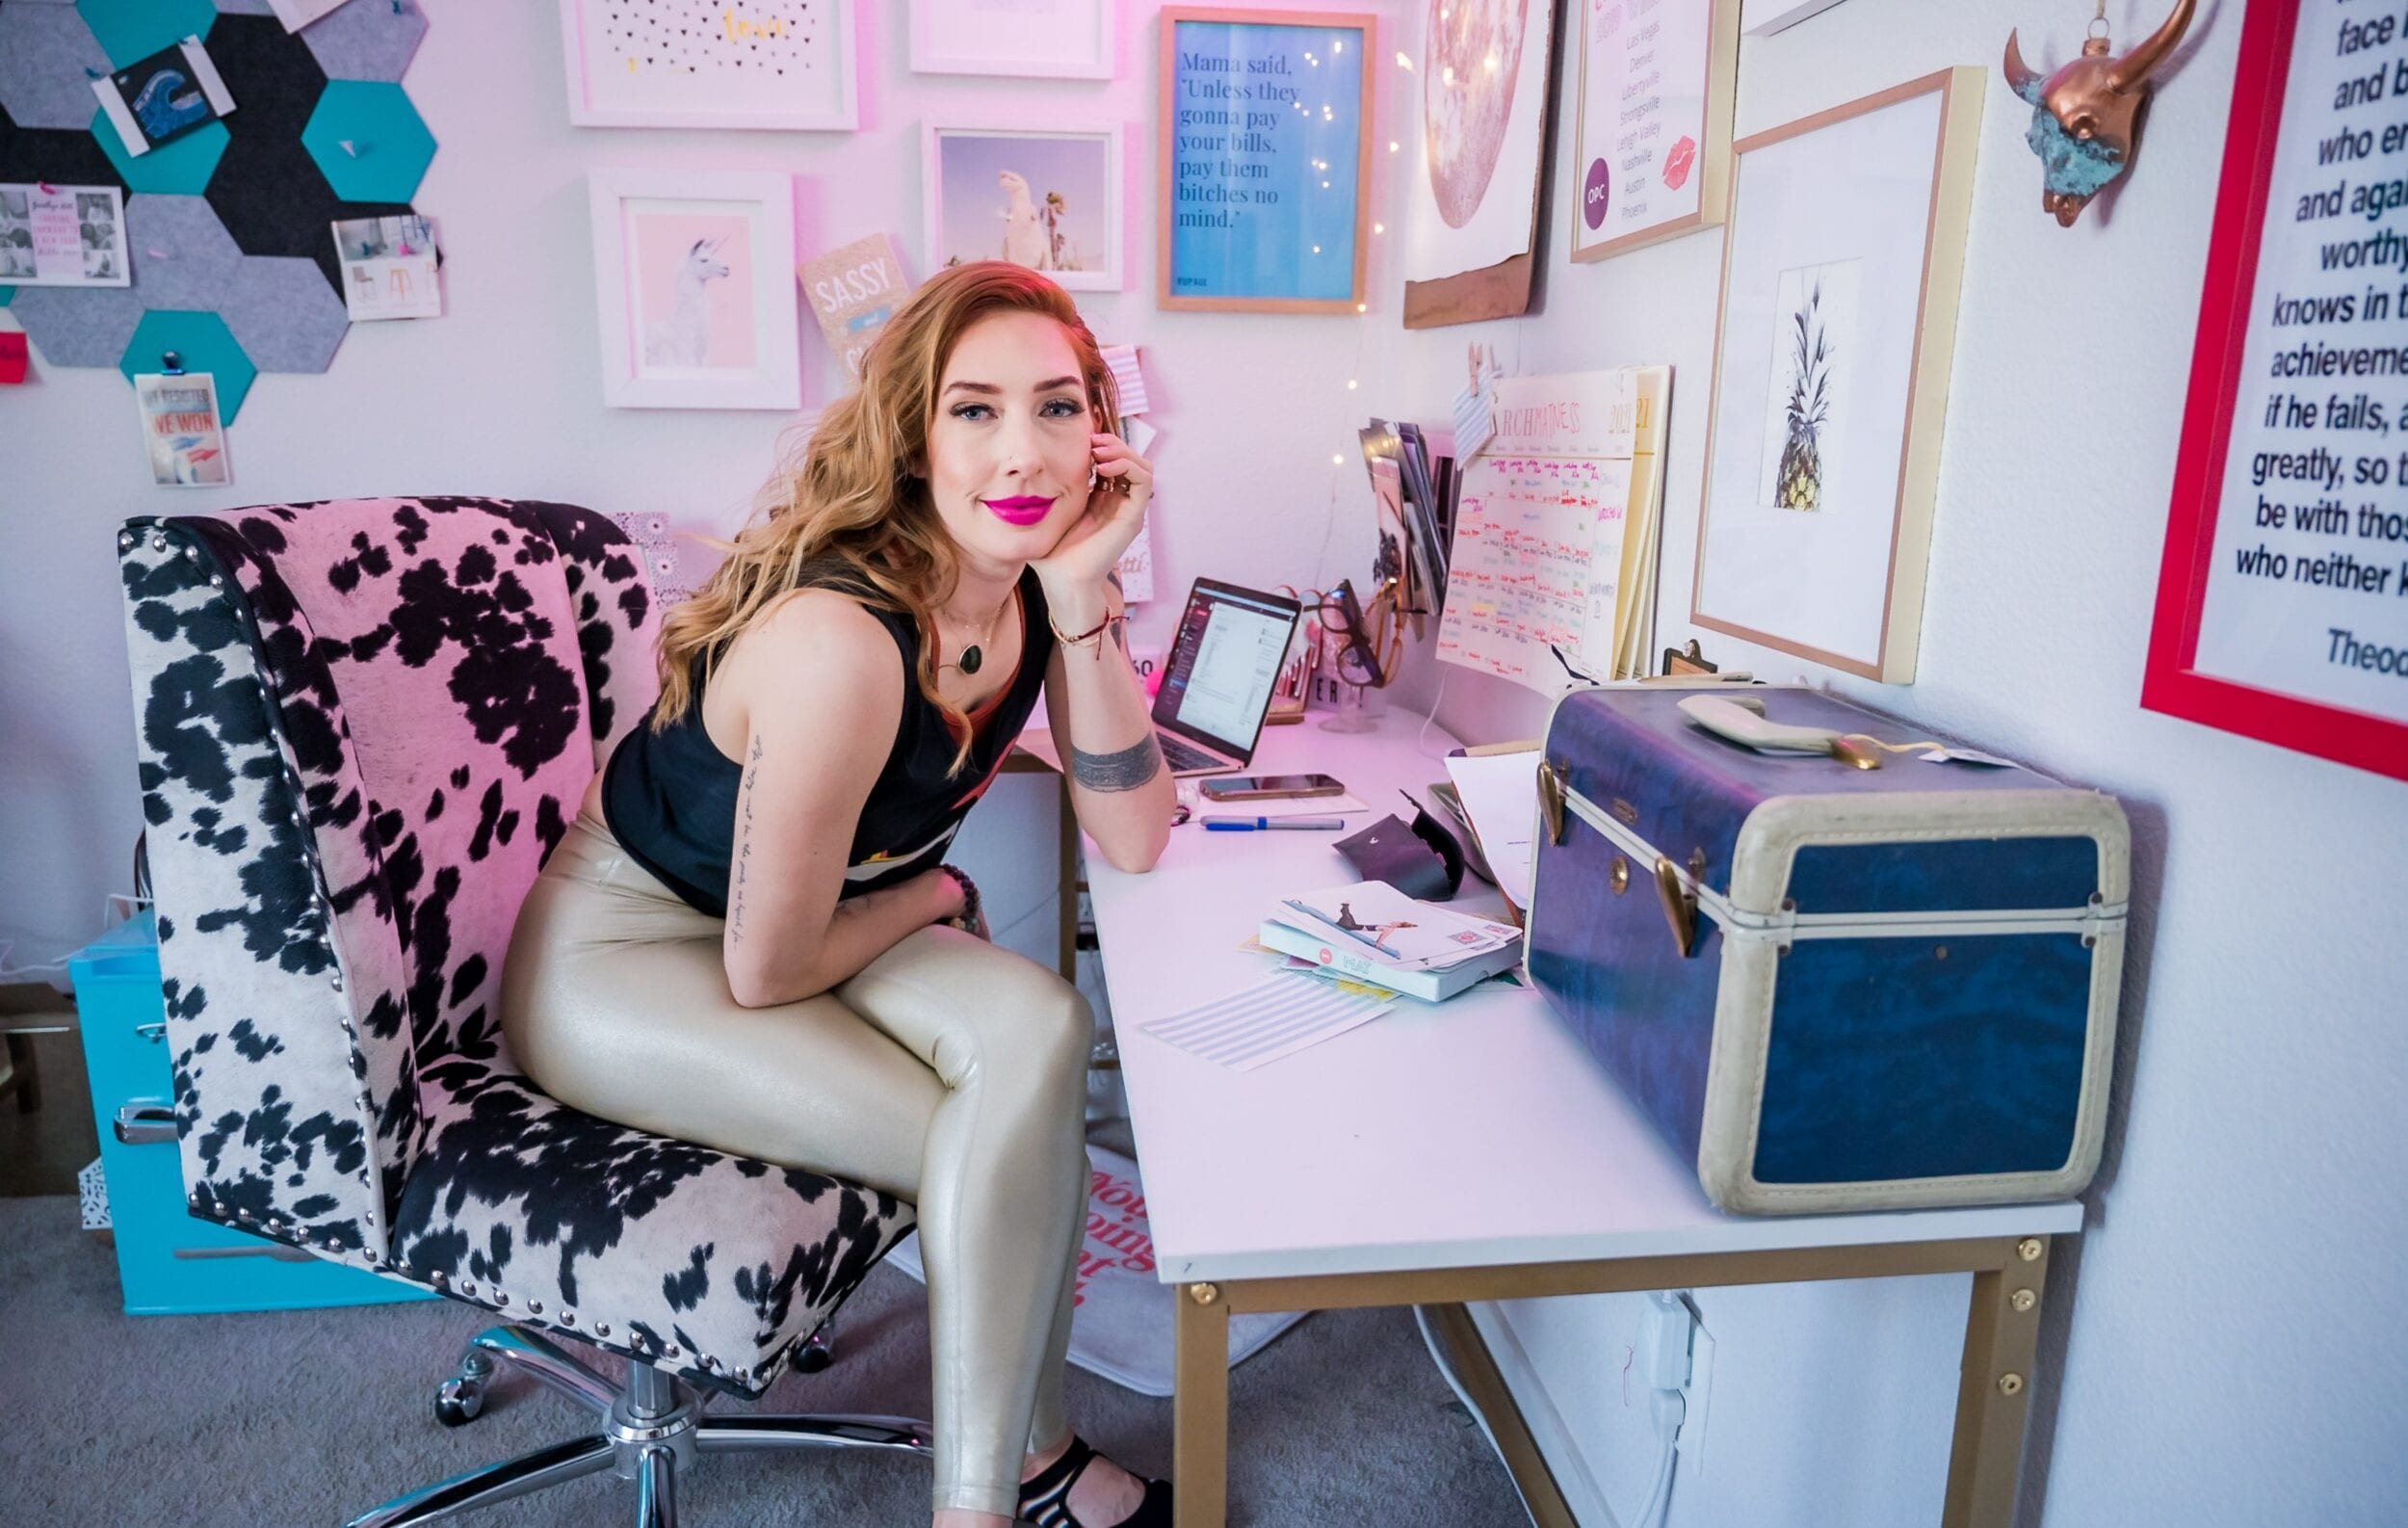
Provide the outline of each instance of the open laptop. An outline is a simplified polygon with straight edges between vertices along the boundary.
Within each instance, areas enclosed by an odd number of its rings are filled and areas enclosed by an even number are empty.
[[[1165,757],[1176,777],[1243,771],[1250,761],[1278,674],[1301,613],[1296,599],[1200,577],[1192,588],[1168,657],[1151,714]]]

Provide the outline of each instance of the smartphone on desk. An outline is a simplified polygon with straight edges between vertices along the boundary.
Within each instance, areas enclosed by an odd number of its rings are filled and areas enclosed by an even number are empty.
[[[1261,776],[1242,775],[1207,777],[1199,781],[1199,790],[1208,801],[1217,802],[1340,796],[1346,789],[1341,781],[1326,774],[1299,774]]]

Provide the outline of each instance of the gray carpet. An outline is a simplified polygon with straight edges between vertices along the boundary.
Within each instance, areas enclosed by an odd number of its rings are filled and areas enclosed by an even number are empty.
[[[0,1404],[13,1421],[0,1486],[0,1523],[79,1528],[134,1523],[219,1528],[331,1528],[384,1498],[589,1429],[574,1404],[517,1383],[497,1392],[483,1418],[455,1432],[432,1420],[432,1392],[488,1315],[452,1303],[236,1315],[130,1318],[121,1314],[112,1251],[77,1226],[72,1198],[0,1199]],[[1406,1310],[1317,1313],[1232,1375],[1232,1523],[1264,1526],[1379,1523],[1384,1528],[1510,1528],[1527,1522],[1508,1477],[1429,1360]],[[680,1485],[685,1528],[906,1528],[928,1522],[928,1465],[919,1460],[717,1455]],[[880,1267],[842,1312],[837,1364],[821,1375],[781,1379],[760,1409],[927,1414],[929,1381],[924,1298],[918,1284]],[[1073,1421],[1102,1450],[1146,1473],[1168,1473],[1171,1403],[1137,1396],[1074,1368],[1069,1379]],[[632,1488],[602,1475],[458,1520],[486,1528],[597,1528],[633,1520]]]

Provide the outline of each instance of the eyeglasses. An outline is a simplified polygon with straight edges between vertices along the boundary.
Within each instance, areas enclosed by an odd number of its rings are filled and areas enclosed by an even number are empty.
[[[1329,594],[1320,595],[1317,609],[1323,627],[1345,640],[1339,658],[1340,678],[1363,689],[1383,687],[1393,676],[1401,655],[1403,640],[1398,579],[1391,577],[1380,582],[1368,607],[1359,602],[1350,580],[1343,580]]]

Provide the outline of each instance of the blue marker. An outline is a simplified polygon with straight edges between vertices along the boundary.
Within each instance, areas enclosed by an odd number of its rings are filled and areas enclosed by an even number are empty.
[[[1329,830],[1343,829],[1345,824],[1343,817],[1289,817],[1281,818],[1208,815],[1200,819],[1207,830],[1217,831],[1243,831],[1287,830]]]

